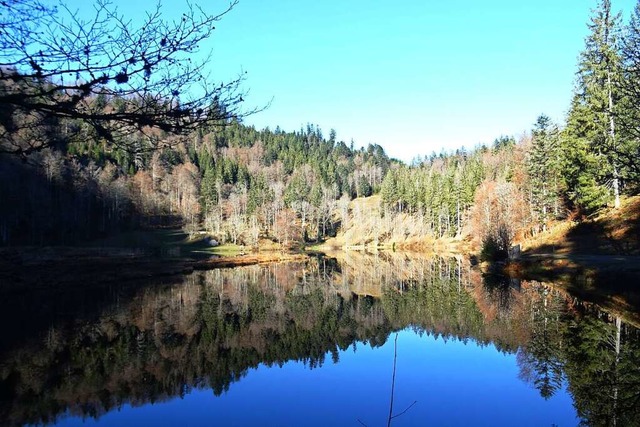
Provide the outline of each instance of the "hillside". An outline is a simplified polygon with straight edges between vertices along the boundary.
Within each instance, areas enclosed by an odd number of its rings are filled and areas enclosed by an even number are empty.
[[[640,255],[640,196],[623,198],[620,209],[607,208],[596,215],[584,221],[578,222],[569,221],[561,222],[552,227],[548,232],[539,234],[534,238],[522,241],[522,250],[528,254],[588,255]]]
[[[454,237],[444,237],[436,238],[428,223],[422,218],[415,214],[394,212],[384,209],[381,195],[357,198],[342,206],[334,212],[334,221],[340,225],[336,236],[326,240],[318,249],[392,249],[427,252],[449,253],[462,251],[463,239]]]
[[[471,229],[459,237],[435,238],[425,224],[417,219],[415,215],[404,213],[389,214],[383,207],[381,196],[357,198],[334,211],[334,221],[340,225],[336,236],[325,241],[319,248],[378,249],[390,248],[442,252],[475,252],[478,248],[472,246],[473,234]],[[516,240],[525,255],[555,255],[562,257],[577,255],[640,255],[640,196],[623,198],[620,209],[608,208],[593,216],[581,221],[566,220],[557,222],[547,231],[539,233],[533,237]]]

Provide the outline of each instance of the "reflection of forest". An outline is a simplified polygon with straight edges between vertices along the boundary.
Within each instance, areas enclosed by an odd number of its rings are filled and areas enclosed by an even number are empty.
[[[543,284],[485,279],[461,259],[424,258],[382,253],[372,257],[355,253],[338,259],[320,258],[303,263],[256,266],[203,272],[184,277],[181,282],[141,287],[104,290],[102,297],[80,306],[80,312],[68,313],[77,302],[67,295],[47,296],[45,315],[35,316],[17,309],[11,312],[11,325],[24,324],[30,339],[11,339],[0,351],[0,420],[12,424],[48,422],[67,412],[87,416],[98,416],[125,403],[136,405],[178,397],[193,388],[212,388],[218,395],[260,363],[271,365],[299,359],[312,367],[323,365],[327,354],[336,362],[340,351],[360,340],[376,346],[385,342],[393,331],[407,327],[448,339],[472,340],[483,346],[492,343],[501,351],[516,353],[522,379],[534,385],[546,399],[567,381],[580,416],[593,425],[628,425],[640,415],[640,339],[638,330]]]

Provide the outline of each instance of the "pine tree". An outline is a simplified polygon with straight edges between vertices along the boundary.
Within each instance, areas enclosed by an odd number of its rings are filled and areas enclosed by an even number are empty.
[[[380,192],[383,204],[388,207],[393,208],[398,202],[399,198],[397,178],[397,174],[395,170],[390,170],[384,178],[382,183]]]
[[[533,210],[537,215],[540,224],[544,231],[551,215],[558,217],[559,177],[559,162],[558,129],[551,121],[549,117],[543,114],[538,117],[532,132],[532,144],[527,161],[527,169],[531,191],[531,203]]]
[[[619,83],[624,96],[619,119],[621,131],[626,138],[618,146],[618,154],[621,164],[628,179],[636,185],[640,184],[640,0],[635,8],[625,32],[622,47],[623,69],[623,77]]]
[[[216,189],[216,183],[215,170],[211,168],[206,169],[203,177],[200,183],[200,196],[201,200],[205,213],[210,212],[213,207],[218,203],[218,197]]]
[[[569,149],[575,148],[569,157],[583,166],[596,162],[595,168],[578,168],[580,174],[569,184],[581,186],[580,188],[570,187],[576,203],[587,210],[596,209],[599,202],[595,196],[611,185],[616,207],[619,207],[620,181],[619,159],[616,153],[618,144],[616,132],[616,119],[619,109],[618,101],[621,97],[618,84],[621,74],[621,59],[619,53],[619,38],[620,14],[612,15],[610,0],[602,0],[594,11],[589,26],[590,32],[585,41],[585,50],[581,53],[577,78],[577,85],[573,104],[569,115],[565,142],[570,142]],[[588,126],[575,125],[580,123]],[[573,148],[571,144],[579,146]]]
[[[373,190],[366,177],[362,176],[358,179],[357,192],[358,197],[368,197],[372,195],[373,191]]]
[[[574,97],[567,121],[567,126],[561,136],[563,150],[562,163],[563,176],[568,198],[578,207],[587,213],[595,211],[606,204],[608,190],[600,183],[604,180],[601,157],[594,148],[589,138],[594,132],[595,123],[593,119],[593,112],[578,100],[578,95]]]

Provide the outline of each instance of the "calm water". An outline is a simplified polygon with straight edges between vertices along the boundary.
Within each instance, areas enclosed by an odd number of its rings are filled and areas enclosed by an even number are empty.
[[[640,418],[640,334],[623,313],[608,313],[593,304],[584,303],[549,283],[488,280],[461,260],[410,258],[403,255],[353,256],[339,260],[322,258],[303,263],[247,267],[196,273],[169,281],[115,286],[82,293],[42,294],[28,301],[21,297],[6,298],[0,309],[0,424],[93,425],[203,425],[305,425],[386,426],[391,415],[393,426],[431,425],[444,426],[514,426],[637,425]]]

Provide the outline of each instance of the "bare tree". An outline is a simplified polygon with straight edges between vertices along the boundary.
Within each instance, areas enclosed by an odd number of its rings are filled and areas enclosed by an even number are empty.
[[[522,191],[512,182],[485,180],[477,189],[473,208],[471,214],[471,232],[476,238],[478,243],[483,245],[485,249],[498,250],[501,256],[508,256],[511,246],[517,236],[521,237],[530,229],[531,223],[530,211],[527,205],[526,198]]]
[[[73,11],[60,2],[55,6],[40,0],[2,0],[0,5],[0,152],[25,155],[55,143],[46,134],[46,127],[64,120],[78,120],[94,130],[96,136],[111,142],[126,145],[121,136],[133,133],[143,133],[149,140],[148,148],[156,148],[162,144],[163,133],[184,134],[203,124],[222,124],[256,111],[241,111],[243,73],[227,82],[214,82],[208,72],[209,56],[197,62],[192,59],[204,41],[212,36],[216,23],[237,4],[237,0],[231,0],[226,9],[216,14],[207,13],[200,7],[188,4],[186,12],[172,20],[164,19],[159,3],[138,25],[127,19],[107,0],[96,0],[91,18],[84,19],[79,11]]]

